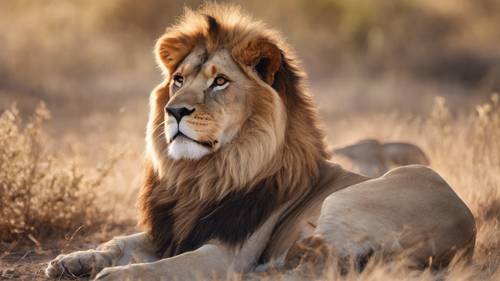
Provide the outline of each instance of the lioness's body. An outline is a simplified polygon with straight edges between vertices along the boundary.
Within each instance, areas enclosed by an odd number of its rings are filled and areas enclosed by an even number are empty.
[[[48,276],[96,274],[98,280],[205,280],[211,277],[220,279],[232,274],[250,272],[260,263],[276,261],[286,269],[298,266],[303,256],[309,256],[309,249],[320,246],[336,262],[367,256],[374,251],[391,257],[411,249],[408,260],[417,265],[446,265],[455,252],[473,248],[475,235],[474,220],[467,208],[446,183],[432,170],[419,166],[404,167],[372,180],[345,170],[329,161],[312,98],[303,86],[304,75],[285,43],[273,32],[241,15],[236,9],[227,6],[209,5],[198,12],[188,11],[181,22],[167,31],[157,43],[157,57],[166,74],[165,79],[151,94],[148,128],[145,181],[141,190],[140,207],[145,232],[113,239],[97,249],[61,255],[51,262],[46,270]]]

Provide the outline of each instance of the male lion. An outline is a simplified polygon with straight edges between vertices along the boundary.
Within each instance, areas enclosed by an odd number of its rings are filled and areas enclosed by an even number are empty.
[[[470,211],[442,178],[430,169],[422,166],[409,166],[391,171],[379,178],[371,180],[345,170],[328,160],[322,133],[318,127],[317,110],[303,85],[305,77],[291,51],[275,32],[240,14],[237,8],[212,4],[195,11],[187,10],[179,23],[169,28],[156,45],[157,60],[165,73],[165,80],[151,94],[149,123],[147,128],[147,162],[144,185],[139,198],[145,232],[113,239],[94,250],[81,251],[59,256],[48,264],[46,274],[51,277],[83,275],[97,273],[96,280],[186,280],[216,278],[221,279],[235,272],[250,272],[259,264],[282,259],[293,245],[319,241],[337,253],[339,259],[363,257],[374,250],[390,255],[413,249],[408,258],[416,265],[428,265],[430,259],[435,266],[446,265],[457,251],[467,249],[470,255],[475,239],[475,223]],[[294,261],[302,253],[295,251],[288,259]]]

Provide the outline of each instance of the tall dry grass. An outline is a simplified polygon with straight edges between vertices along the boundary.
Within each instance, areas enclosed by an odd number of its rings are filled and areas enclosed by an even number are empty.
[[[83,168],[77,164],[76,158],[48,148],[52,145],[60,145],[48,139],[43,127],[44,123],[49,119],[50,115],[44,104],[40,104],[28,122],[23,122],[15,106],[3,112],[0,118],[0,241],[9,241],[30,239],[38,245],[38,240],[51,236],[57,237],[82,227],[96,226],[105,221],[105,212],[97,199],[104,182],[114,164],[114,160],[92,169]]]

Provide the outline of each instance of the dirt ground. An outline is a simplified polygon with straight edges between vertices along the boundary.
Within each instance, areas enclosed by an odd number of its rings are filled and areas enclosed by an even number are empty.
[[[109,240],[115,236],[133,233],[139,231],[134,222],[130,221],[122,224],[109,226],[104,229],[93,231],[68,234],[66,237],[43,242],[43,244],[37,241],[31,244],[19,245],[15,242],[10,244],[4,243],[0,243],[0,276],[0,280],[14,280],[31,281],[54,280],[46,277],[44,271],[49,261],[62,253],[66,253],[94,248],[100,244]],[[89,278],[83,277],[75,280],[90,280]],[[10,251],[13,247],[15,250]]]

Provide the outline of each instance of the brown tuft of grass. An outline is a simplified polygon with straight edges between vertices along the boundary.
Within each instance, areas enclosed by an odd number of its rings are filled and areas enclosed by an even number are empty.
[[[114,163],[113,161],[93,169],[85,169],[79,166],[74,158],[49,148],[50,144],[47,136],[44,132],[43,125],[50,117],[49,112],[43,103],[37,107],[35,112],[28,122],[23,122],[15,106],[3,112],[0,119],[0,241],[13,241],[28,238],[37,244],[39,239],[75,231],[79,228],[98,225],[105,220],[105,210],[98,206],[98,194]]]

